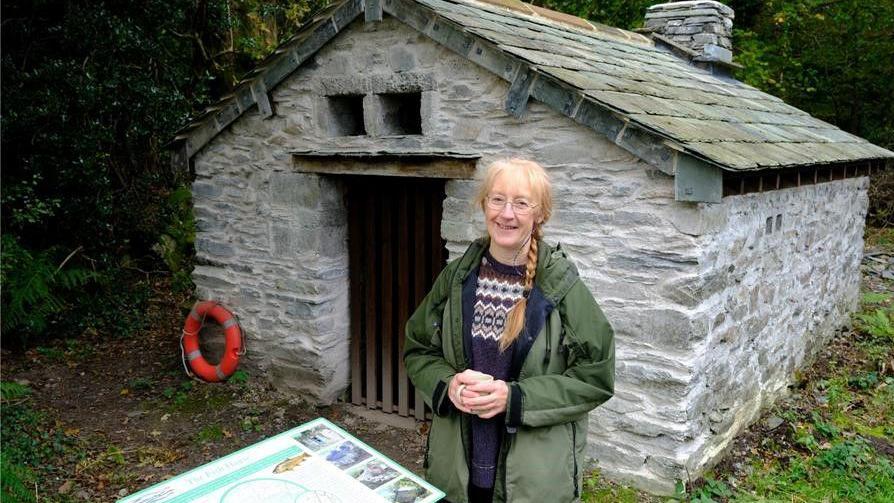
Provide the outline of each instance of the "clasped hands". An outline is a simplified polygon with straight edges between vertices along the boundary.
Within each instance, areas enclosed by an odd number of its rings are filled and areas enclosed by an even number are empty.
[[[489,419],[505,411],[509,389],[505,381],[495,380],[490,376],[473,370],[468,369],[460,373],[454,375],[451,379],[448,389],[448,396],[456,408],[462,412],[476,415],[483,419]]]

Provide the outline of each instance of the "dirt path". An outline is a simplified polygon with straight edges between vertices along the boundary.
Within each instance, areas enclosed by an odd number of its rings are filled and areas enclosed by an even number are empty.
[[[42,499],[69,501],[111,501],[320,416],[326,417],[392,459],[420,474],[425,439],[410,420],[401,421],[408,429],[371,420],[354,413],[356,408],[342,404],[319,408],[304,403],[301,396],[285,396],[264,383],[262,378],[249,375],[232,383],[208,384],[188,379],[181,365],[178,339],[182,314],[178,299],[158,297],[149,306],[150,329],[130,338],[103,337],[95,333],[17,354],[3,353],[3,380],[26,384],[33,390],[29,406],[47,414],[41,425],[75,444],[75,453],[57,467],[51,480],[44,480],[39,492]],[[162,293],[167,285],[158,283],[155,290]]]

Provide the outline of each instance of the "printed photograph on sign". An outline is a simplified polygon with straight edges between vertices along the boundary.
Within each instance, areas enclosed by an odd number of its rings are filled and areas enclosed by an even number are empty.
[[[293,439],[315,452],[335,444],[343,440],[343,436],[324,425],[319,425],[301,433]]]
[[[371,457],[371,453],[363,449],[350,441],[346,441],[331,450],[326,454],[326,460],[342,469],[346,469]]]
[[[394,483],[384,486],[377,490],[376,493],[383,497],[386,501],[396,503],[416,503],[420,502],[430,495],[429,491],[414,481],[408,478],[402,478]]]
[[[400,475],[398,471],[392,468],[382,461],[374,459],[365,464],[349,469],[347,473],[360,482],[371,489],[374,489],[394,479]]]
[[[298,455],[287,459],[281,462],[274,467],[273,472],[274,474],[278,474],[294,470],[297,468],[308,459],[309,459],[310,455],[306,453],[302,453]]]

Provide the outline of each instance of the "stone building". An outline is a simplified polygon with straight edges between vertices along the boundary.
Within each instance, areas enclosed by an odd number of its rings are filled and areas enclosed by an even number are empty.
[[[651,7],[640,34],[608,27],[512,0],[348,0],[331,5],[272,55],[229,96],[179,133],[175,162],[194,171],[197,266],[193,275],[200,298],[220,300],[239,314],[251,350],[242,362],[280,387],[325,404],[340,397],[389,412],[420,417],[426,411],[407,383],[399,359],[403,323],[444,263],[485,232],[480,212],[470,205],[475,174],[494,159],[515,155],[536,159],[548,168],[555,185],[556,211],[546,228],[548,242],[562,242],[615,328],[617,344],[616,396],[590,416],[590,453],[605,475],[655,491],[671,491],[675,480],[695,476],[719,457],[729,440],[785,390],[795,370],[837,332],[857,304],[868,177],[894,155],[731,78],[731,10],[711,0]]]

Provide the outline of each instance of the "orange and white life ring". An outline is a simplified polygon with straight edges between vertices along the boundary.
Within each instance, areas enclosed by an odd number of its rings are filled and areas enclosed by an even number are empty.
[[[196,304],[187,317],[183,329],[181,344],[184,360],[198,377],[209,382],[218,382],[224,380],[233,374],[238,366],[240,356],[244,354],[242,332],[236,317],[229,311],[217,302],[211,301],[201,301]],[[199,334],[206,318],[212,319],[223,327],[225,334],[225,349],[220,361],[217,365],[212,365],[203,357],[199,345]]]

